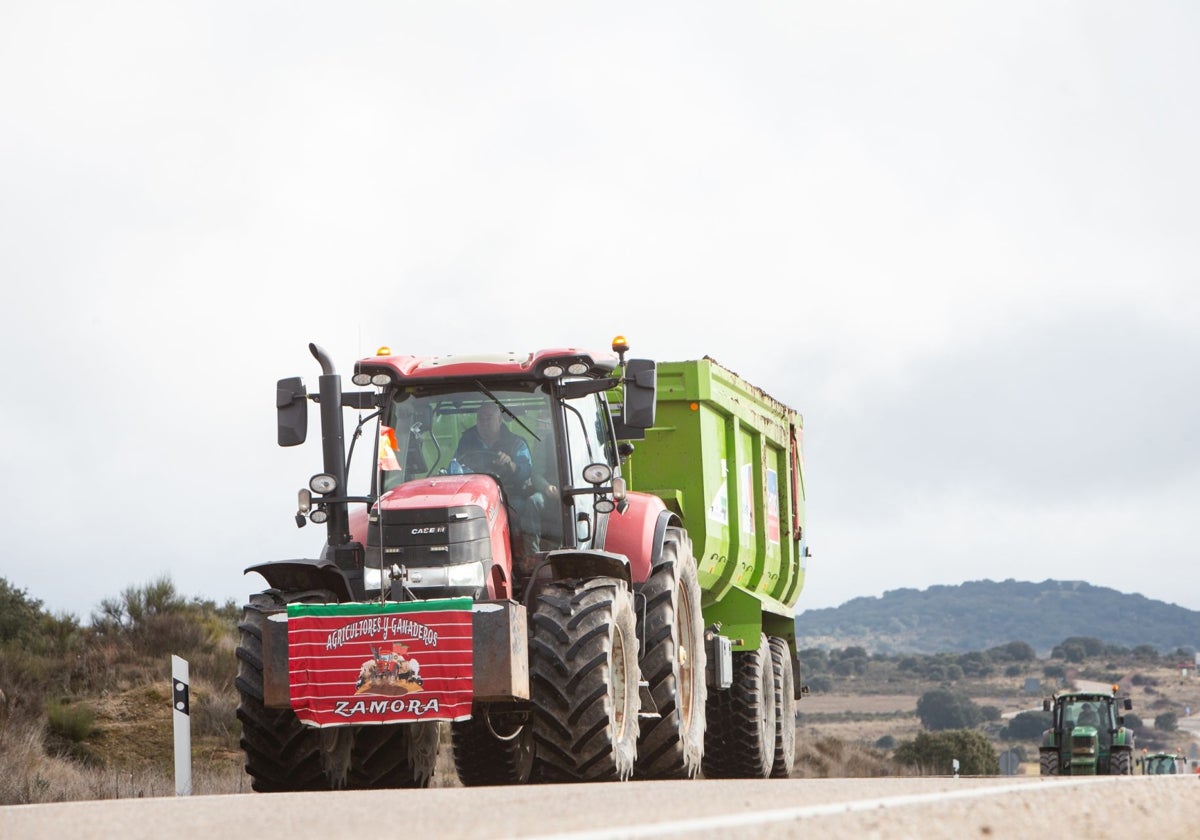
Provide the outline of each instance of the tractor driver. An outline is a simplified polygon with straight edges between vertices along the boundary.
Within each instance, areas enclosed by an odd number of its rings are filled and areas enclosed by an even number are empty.
[[[508,496],[510,504],[516,514],[528,553],[540,550],[540,530],[542,511],[545,506],[545,495],[534,488],[532,459],[528,443],[502,423],[500,407],[494,402],[484,402],[476,412],[476,424],[463,433],[454,456],[466,472],[491,473],[500,480]]]
[[[1090,703],[1085,703],[1080,714],[1078,721],[1078,726],[1086,726],[1098,728],[1100,723],[1099,716],[1095,710],[1094,706]]]

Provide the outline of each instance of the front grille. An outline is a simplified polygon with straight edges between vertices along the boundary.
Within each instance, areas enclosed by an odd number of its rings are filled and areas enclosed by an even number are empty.
[[[1096,748],[1096,737],[1086,735],[1084,736],[1072,736],[1071,742],[1072,748],[1072,753],[1076,755],[1090,755],[1095,754]]]
[[[372,516],[368,528],[367,562],[369,566],[378,563],[381,550],[385,566],[394,563],[410,567],[453,565],[490,560],[491,554],[487,522],[483,509],[473,505],[448,508],[385,510],[377,517]]]

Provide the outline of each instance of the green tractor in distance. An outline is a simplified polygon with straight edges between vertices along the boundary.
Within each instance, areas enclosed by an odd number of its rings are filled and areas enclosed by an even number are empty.
[[[1129,697],[1117,700],[1118,686],[1113,685],[1111,692],[1080,691],[1058,694],[1044,701],[1044,711],[1053,712],[1053,727],[1044,732],[1040,749],[1040,772],[1042,776],[1071,775],[1131,775],[1133,766],[1133,732],[1124,726],[1124,717],[1118,714],[1118,702],[1125,711],[1133,708]]]
[[[1188,767],[1186,756],[1181,753],[1174,753],[1160,752],[1145,754],[1145,750],[1143,756],[1138,759],[1142,774],[1154,775],[1165,774],[1180,774],[1187,773]]]

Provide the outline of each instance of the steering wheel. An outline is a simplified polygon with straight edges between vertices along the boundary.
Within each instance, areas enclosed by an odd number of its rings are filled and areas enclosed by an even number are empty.
[[[474,473],[499,475],[501,462],[499,452],[488,450],[471,450],[459,454],[457,458],[464,468]]]

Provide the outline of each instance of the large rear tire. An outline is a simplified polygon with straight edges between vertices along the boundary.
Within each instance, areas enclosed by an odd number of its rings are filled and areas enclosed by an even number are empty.
[[[734,653],[733,683],[730,688],[709,693],[703,772],[707,778],[769,778],[774,765],[776,726],[774,683],[769,645],[764,634],[757,650]]]
[[[639,698],[637,642],[632,595],[624,582],[611,578],[551,582],[540,592],[531,618],[530,669],[534,737],[533,778],[539,781],[558,782],[625,781],[632,775],[637,753]]]
[[[533,761],[533,735],[528,713],[516,712],[494,712],[482,703],[474,706],[472,719],[452,723],[451,730],[454,763],[460,782],[465,786],[525,784],[530,781]]]
[[[272,593],[260,593],[251,597],[250,603],[244,606],[242,620],[239,624],[240,640],[237,650],[238,669],[235,684],[240,696],[236,715],[242,726],[240,744],[245,754],[245,770],[251,776],[251,789],[262,792],[299,791],[328,789],[330,785],[323,768],[319,730],[303,725],[290,709],[268,709],[263,704],[263,629],[268,611],[278,610],[284,606],[282,599]]]
[[[773,674],[776,723],[776,731],[773,766],[770,774],[772,778],[789,778],[794,768],[796,740],[796,702],[794,694],[794,678],[791,653],[786,640],[772,636],[769,641]]]
[[[1041,776],[1055,776],[1059,775],[1059,755],[1057,750],[1043,750],[1040,752],[1039,763]]]
[[[1126,749],[1114,749],[1110,752],[1109,761],[1109,775],[1132,775],[1132,755],[1130,750]]]
[[[691,552],[691,541],[682,528],[667,528],[661,557],[640,591],[645,600],[645,618],[641,636],[641,669],[660,716],[643,718],[640,727],[636,773],[639,778],[693,778],[700,772],[704,750],[706,695],[704,633],[698,573]]]

